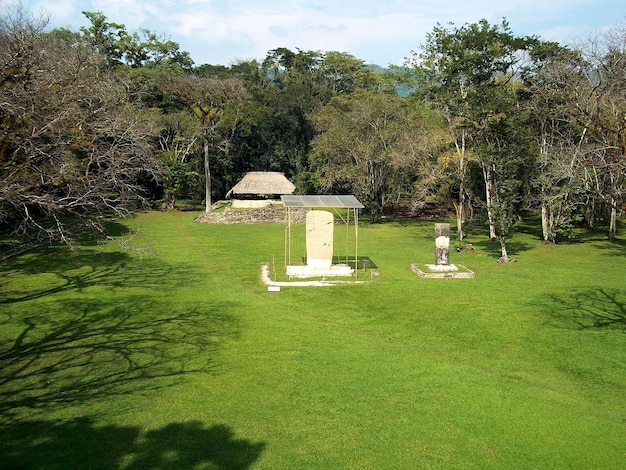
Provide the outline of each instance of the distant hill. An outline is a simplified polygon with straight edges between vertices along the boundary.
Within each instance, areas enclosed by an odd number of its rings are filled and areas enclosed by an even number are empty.
[[[399,96],[404,98],[410,95],[414,88],[404,85],[396,85],[396,91]],[[367,64],[364,66],[377,72],[383,72],[394,73],[390,69],[380,66],[376,64]]]

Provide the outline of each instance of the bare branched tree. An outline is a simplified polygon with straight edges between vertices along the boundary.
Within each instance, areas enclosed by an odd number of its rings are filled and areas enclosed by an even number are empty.
[[[126,90],[105,65],[102,58],[78,41],[70,43],[45,33],[46,19],[26,15],[18,6],[0,15],[0,223],[22,235],[70,241],[78,226],[100,227],[94,215],[124,216],[145,202],[142,183],[157,174],[152,154],[154,132],[146,115],[133,106]]]
[[[609,239],[616,238],[617,217],[624,202],[624,190],[626,163],[626,96],[623,92],[626,88],[626,24],[604,31],[586,39],[584,44],[577,47],[581,56],[557,65],[549,70],[548,83],[555,96],[565,104],[566,116],[582,128],[584,137],[584,166],[588,191],[609,207]]]

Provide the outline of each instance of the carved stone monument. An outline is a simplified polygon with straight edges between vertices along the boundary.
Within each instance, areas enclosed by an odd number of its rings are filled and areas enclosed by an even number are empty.
[[[450,223],[435,223],[435,264],[425,264],[426,269],[422,270],[416,264],[411,264],[411,268],[419,277],[426,278],[440,278],[445,279],[468,278],[474,278],[474,272],[462,266],[464,272],[459,272],[459,267],[450,263]]]
[[[435,223],[435,265],[440,266],[449,265],[450,261],[450,223]]]
[[[316,210],[307,212],[306,221],[306,249],[307,257],[306,264],[311,267],[318,268],[330,268],[332,264],[333,254],[334,224],[334,217],[331,212],[320,210]]]

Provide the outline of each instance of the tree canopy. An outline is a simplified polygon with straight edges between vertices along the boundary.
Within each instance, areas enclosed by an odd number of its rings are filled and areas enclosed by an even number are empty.
[[[317,167],[321,177],[322,187],[328,191],[347,191],[355,194],[367,206],[375,222],[388,202],[404,194],[410,194],[413,183],[422,168],[427,166],[437,150],[440,134],[427,115],[421,113],[405,101],[397,97],[375,91],[362,91],[350,96],[336,96],[316,113],[314,123],[320,134],[313,141],[311,156],[312,164]]]
[[[490,239],[500,239],[503,262],[508,260],[505,239],[511,232],[520,211],[524,206],[525,186],[537,152],[532,149],[536,142],[532,137],[528,104],[533,90],[527,86],[527,80],[537,74],[545,61],[563,51],[557,44],[543,41],[534,36],[522,37],[515,36],[505,19],[501,24],[491,25],[484,19],[477,23],[451,27],[436,26],[419,53],[415,51],[408,63],[414,69],[417,95],[442,111],[448,122],[453,135],[455,151],[450,153],[457,159],[457,165],[453,166],[458,182],[456,189],[458,199],[456,204],[459,239],[463,239],[467,193],[466,179],[469,164],[478,165],[483,176],[484,198],[490,229]]]
[[[103,58],[78,44],[70,45],[51,35],[42,34],[47,20],[23,15],[18,11],[12,16],[3,16],[0,20],[0,89],[1,95],[0,130],[0,222],[12,225],[21,235],[37,237],[64,238],[68,236],[64,217],[69,216],[85,225],[99,227],[92,215],[103,214],[125,215],[147,202],[144,183],[157,178],[159,173],[154,158],[154,144],[157,134],[148,112],[138,110],[129,98],[125,88],[116,75],[103,66]]]
[[[540,211],[544,240],[553,243],[569,235],[577,224],[609,222],[609,236],[614,239],[624,206],[624,154],[626,150],[624,90],[625,27],[605,32],[579,47],[568,47],[533,36],[516,36],[505,19],[496,25],[483,20],[473,24],[436,26],[404,64],[386,71],[341,51],[310,51],[281,47],[268,51],[264,59],[240,61],[228,66],[205,64],[196,66],[180,45],[150,30],[128,31],[124,24],[111,21],[101,12],[83,12],[91,24],[76,31],[65,29],[48,30],[45,16],[32,16],[18,5],[3,8],[0,18],[0,223],[5,231],[34,238],[71,240],[78,226],[102,229],[103,217],[129,215],[139,207],[158,206],[174,208],[180,199],[204,203],[205,211],[248,171],[281,171],[296,184],[298,193],[351,192],[361,198],[375,221],[403,200],[415,208],[430,203],[456,211],[458,240],[463,240],[468,220],[490,226],[489,238],[500,240],[503,261],[507,259],[506,242],[519,219],[528,212]]]

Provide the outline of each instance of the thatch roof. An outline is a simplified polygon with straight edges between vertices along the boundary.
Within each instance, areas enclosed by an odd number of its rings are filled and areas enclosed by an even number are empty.
[[[244,194],[264,196],[271,195],[276,195],[291,194],[295,189],[295,185],[288,180],[282,172],[248,172],[241,181],[236,184],[226,195],[227,198],[233,195],[240,195]]]

